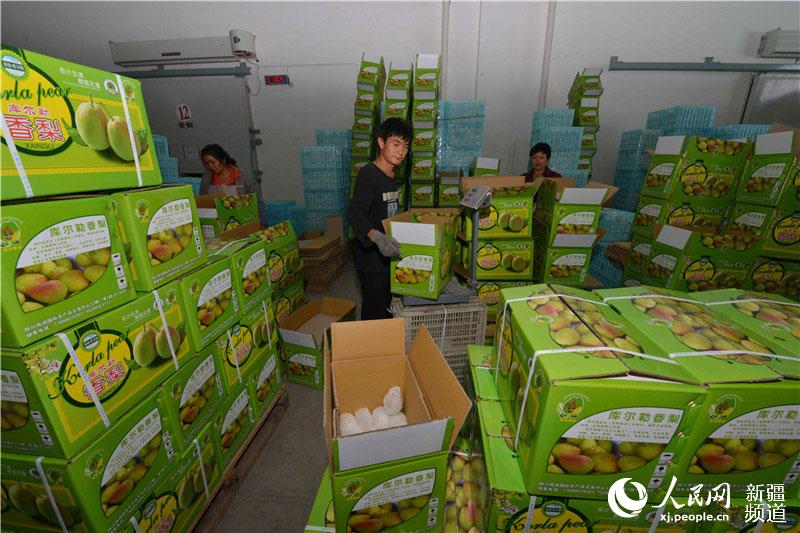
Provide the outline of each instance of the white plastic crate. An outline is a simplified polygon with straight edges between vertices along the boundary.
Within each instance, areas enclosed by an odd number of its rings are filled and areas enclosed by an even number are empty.
[[[423,323],[438,346],[456,377],[464,384],[468,373],[467,346],[472,345],[483,345],[486,325],[487,309],[485,304],[476,298],[472,302],[461,304],[405,306],[399,298],[393,298],[390,310],[395,317],[405,318],[405,331],[406,351],[410,349],[421,324]]]

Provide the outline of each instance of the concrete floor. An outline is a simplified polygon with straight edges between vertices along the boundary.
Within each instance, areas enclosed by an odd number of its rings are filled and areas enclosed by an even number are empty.
[[[322,474],[328,461],[322,426],[322,392],[290,383],[288,387],[288,409],[260,456],[247,476],[242,480],[237,497],[228,509],[216,531],[223,532],[303,532]],[[356,317],[360,312],[360,289],[352,261],[346,260],[344,271],[333,283],[325,295],[353,300],[357,303]],[[323,294],[308,293],[307,298],[319,297]]]

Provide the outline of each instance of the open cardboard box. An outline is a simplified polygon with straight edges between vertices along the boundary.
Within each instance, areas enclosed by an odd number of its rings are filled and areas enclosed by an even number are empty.
[[[322,350],[325,333],[332,323],[343,320],[353,320],[355,312],[355,303],[349,300],[324,297],[310,301],[298,309],[280,322],[279,329],[283,342],[285,359],[288,367],[288,380],[318,389],[322,388]]]
[[[332,324],[330,343],[326,342],[324,406],[324,428],[332,475],[337,531],[344,531],[350,517],[359,510],[390,503],[419,509],[418,513],[404,521],[402,531],[440,530],[443,519],[447,456],[471,408],[471,402],[425,327],[421,326],[409,353],[405,352],[405,324],[403,318]],[[392,386],[401,386],[404,398],[403,410],[409,425],[342,437],[338,433],[338,415],[343,412],[353,413],[362,406],[372,409],[382,405],[384,396]]]

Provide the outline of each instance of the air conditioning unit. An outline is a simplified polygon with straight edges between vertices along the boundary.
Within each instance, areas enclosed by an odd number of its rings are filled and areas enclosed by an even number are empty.
[[[254,34],[241,30],[231,30],[227,36],[123,42],[109,42],[111,49],[113,62],[117,65],[124,67],[146,66],[174,64],[195,64],[229,62],[237,62],[244,58],[256,58]]]
[[[758,51],[758,55],[766,58],[800,58],[800,31],[788,31],[777,28],[762,35],[760,45]]]

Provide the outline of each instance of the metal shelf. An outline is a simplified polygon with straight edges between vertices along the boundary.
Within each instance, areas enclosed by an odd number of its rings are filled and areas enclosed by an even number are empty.
[[[703,62],[622,62],[618,56],[610,56],[609,71],[689,71],[718,72],[745,72],[756,73],[777,72],[800,73],[800,64],[762,63],[730,63],[715,61],[713,57],[706,57]]]

